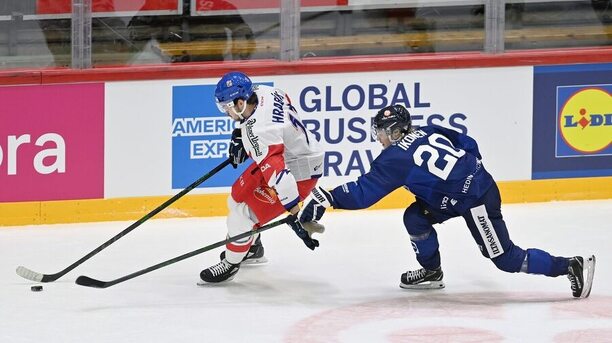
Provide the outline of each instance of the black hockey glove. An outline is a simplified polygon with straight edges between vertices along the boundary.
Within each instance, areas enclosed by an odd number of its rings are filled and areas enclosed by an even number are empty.
[[[312,250],[319,246],[318,240],[311,238],[309,234],[305,229],[301,222],[299,221],[297,216],[289,215],[290,219],[288,223],[289,225],[300,239],[301,239],[308,248]]]
[[[230,162],[234,169],[240,164],[244,162],[248,157],[242,141],[241,131],[239,128],[235,128],[232,134],[230,145],[228,153],[229,154]]]
[[[331,193],[322,188],[317,185],[306,198],[303,203],[303,206],[298,214],[299,220],[303,223],[317,221],[321,219],[327,208],[331,207],[333,203],[333,198]]]

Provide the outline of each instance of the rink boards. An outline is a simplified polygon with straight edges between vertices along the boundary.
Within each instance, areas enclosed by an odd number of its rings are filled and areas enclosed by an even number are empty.
[[[320,142],[325,153],[324,175],[319,184],[329,187],[353,180],[368,169],[370,161],[378,155],[381,147],[370,136],[371,117],[386,104],[400,103],[408,107],[415,126],[437,124],[468,134],[478,141],[485,166],[499,182],[505,202],[520,202],[612,198],[612,84],[612,64],[585,64],[548,67],[517,66],[509,67],[333,73],[255,76],[253,82],[278,87],[287,91],[307,128]],[[81,83],[0,87],[0,99],[10,110],[0,117],[0,184],[5,185],[0,193],[0,225],[137,219],[227,159],[227,146],[234,124],[218,111],[212,99],[216,78]],[[224,215],[227,192],[245,166],[236,170],[226,167],[158,217]],[[402,208],[413,199],[406,190],[398,190],[377,204],[375,208]]]

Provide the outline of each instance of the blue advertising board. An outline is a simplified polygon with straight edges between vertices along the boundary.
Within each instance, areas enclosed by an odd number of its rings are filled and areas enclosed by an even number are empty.
[[[214,84],[208,85],[174,86],[172,92],[172,189],[180,189],[186,187],[228,158],[228,149],[233,129],[237,127],[238,123],[219,111],[214,101]],[[218,187],[230,187],[249,164],[249,160],[236,169],[227,167],[200,185],[199,188]]]
[[[612,63],[604,64],[584,64],[557,66],[534,66],[532,179],[543,179],[604,176],[612,176]]]

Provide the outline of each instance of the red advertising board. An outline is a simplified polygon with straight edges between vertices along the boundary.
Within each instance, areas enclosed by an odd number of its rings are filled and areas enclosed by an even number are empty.
[[[146,11],[163,12],[171,12],[176,13],[179,9],[183,1],[177,0],[92,0],[92,12],[139,12]],[[67,14],[71,13],[71,8],[72,0],[37,0],[37,14],[41,15],[56,14]]]
[[[280,0],[261,0],[257,1],[249,0],[191,0],[195,2],[195,10],[198,12],[217,11],[238,10],[270,9],[280,8]],[[345,6],[348,4],[348,0],[301,0],[301,7],[312,7],[335,6]]]
[[[63,200],[103,198],[104,194],[104,83],[92,83],[90,84],[19,86],[0,87],[0,103],[4,104],[0,116],[0,202]]]

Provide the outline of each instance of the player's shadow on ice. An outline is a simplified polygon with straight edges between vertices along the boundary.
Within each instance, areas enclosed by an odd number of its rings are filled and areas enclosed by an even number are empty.
[[[556,303],[560,302],[575,301],[570,294],[561,293],[523,292],[491,292],[451,293],[442,292],[438,293],[434,291],[416,291],[417,296],[406,299],[412,302],[436,302],[458,306],[472,305],[477,306],[492,306],[514,304]]]

